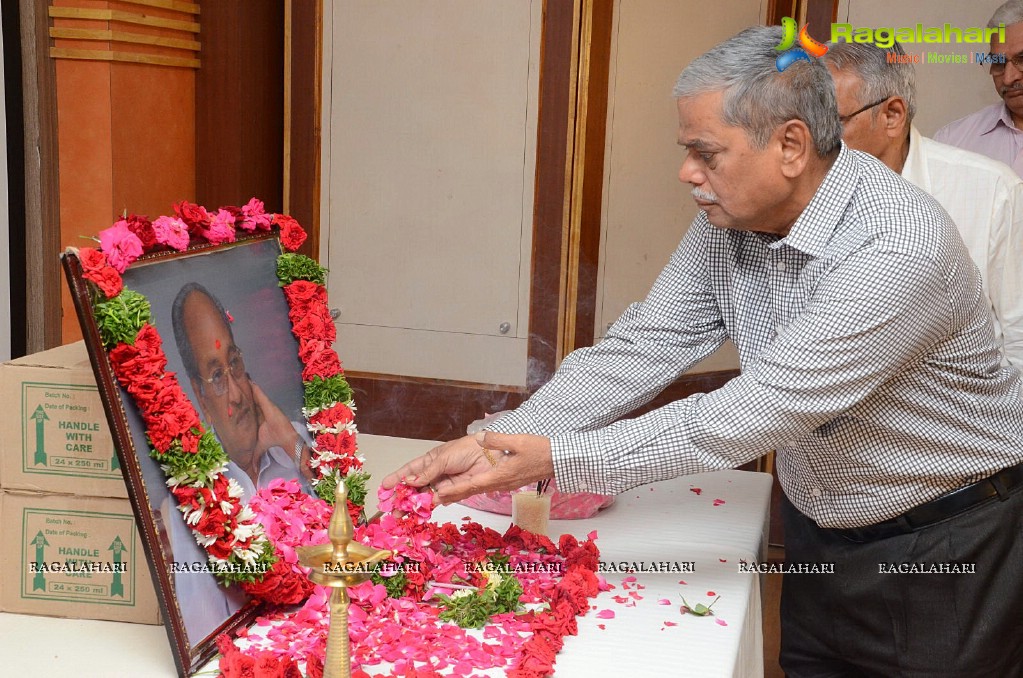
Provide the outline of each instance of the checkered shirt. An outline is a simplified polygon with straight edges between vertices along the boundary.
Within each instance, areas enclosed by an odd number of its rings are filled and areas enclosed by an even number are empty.
[[[869,156],[843,147],[813,198],[785,237],[715,228],[701,211],[643,302],[631,305],[596,346],[580,349],[568,356],[550,381],[519,408],[490,426],[495,431],[549,435],[559,490],[616,494],[638,485],[681,475],[739,466],[775,449],[780,482],[793,505],[824,527],[856,527],[876,523],[1023,460],[1023,396],[1017,371],[1003,367],[979,275],[952,222],[938,203]],[[620,418],[648,401],[728,339],[738,348],[741,374],[714,392],[693,395],[632,419]]]

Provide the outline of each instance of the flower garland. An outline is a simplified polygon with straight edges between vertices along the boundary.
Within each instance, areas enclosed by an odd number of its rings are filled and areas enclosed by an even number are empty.
[[[389,662],[392,668],[384,675],[413,677],[470,676],[498,667],[514,678],[536,678],[549,675],[566,636],[577,634],[576,616],[589,611],[589,598],[610,587],[596,572],[600,560],[593,533],[583,542],[564,534],[558,542],[511,527],[504,535],[464,518],[462,525],[431,523],[432,495],[401,485],[389,491],[380,490],[378,506],[385,513],[378,522],[356,526],[355,538],[362,543],[394,551],[392,571],[349,590],[352,602],[349,612],[353,678],[382,678],[368,667]],[[329,615],[329,589],[318,587],[298,612],[277,611],[243,632],[237,644],[225,636],[218,638],[220,672],[227,678],[301,675],[302,664],[309,678],[321,677]],[[325,542],[331,509],[323,502],[301,497],[295,481],[275,481],[261,491],[252,504],[268,533],[282,550]],[[453,624],[447,619],[473,605],[478,613],[503,589],[516,591],[516,605],[479,623]]]
[[[141,215],[126,216],[98,234],[99,248],[87,247],[77,250],[85,279],[91,283],[93,309],[99,333],[117,381],[131,395],[145,423],[151,456],[159,462],[180,510],[198,543],[207,550],[212,570],[223,584],[238,583],[252,596],[275,603],[298,603],[313,590],[305,575],[291,565],[292,554],[277,549],[250,506],[243,505],[241,485],[226,475],[228,458],[214,434],[204,426],[173,372],[166,372],[167,360],[158,331],[150,322],[150,302],[139,293],[124,287],[121,275],[140,255],[162,251],[183,251],[195,245],[233,243],[239,235],[279,228],[281,245],[288,252],[277,259],[277,275],[288,305],[293,334],[299,339],[299,356],[303,364],[304,414],[315,441],[310,464],[314,472],[313,488],[318,496],[331,502],[338,482],[348,485],[349,511],[358,516],[365,497],[365,476],[357,449],[352,393],[332,343],[336,337],[326,298],[326,271],[310,258],[294,253],[306,239],[305,231],[291,216],[266,213],[262,202],[254,198],[242,207],[226,206],[211,214],[204,207],[183,201],[174,205],[175,216],[162,216],[152,221]]]

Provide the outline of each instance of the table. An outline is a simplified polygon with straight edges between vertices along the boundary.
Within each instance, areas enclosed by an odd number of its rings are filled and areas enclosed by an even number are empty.
[[[612,666],[629,675],[752,677],[763,676],[760,576],[739,571],[739,560],[762,562],[765,551],[771,479],[768,475],[731,470],[678,478],[634,489],[618,497],[616,503],[590,520],[551,521],[550,534],[570,533],[581,539],[596,529],[605,579],[614,587],[591,601],[596,610],[579,619],[579,636],[568,637],[554,667],[558,677],[606,675]],[[0,614],[0,634],[6,675],[38,673],[107,676],[130,675],[159,677],[176,675],[165,632],[158,626]],[[432,442],[361,434],[360,447],[367,459],[366,468],[378,480],[404,460],[430,449]],[[457,522],[464,516],[503,532],[511,518],[453,505],[436,509],[436,520]],[[681,594],[692,604],[711,602],[708,591],[721,596],[708,618],[680,614]],[[615,618],[601,620],[594,612],[612,609]],[[633,599],[634,606],[615,602],[614,595]],[[623,572],[632,564],[649,571]],[[369,498],[367,510],[375,510],[375,498]],[[635,583],[622,581],[635,576]]]

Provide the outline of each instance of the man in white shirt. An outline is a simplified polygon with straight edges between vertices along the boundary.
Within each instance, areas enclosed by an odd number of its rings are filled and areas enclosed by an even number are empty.
[[[839,42],[830,44],[828,53],[822,57],[834,79],[844,142],[854,149],[870,153],[913,184],[934,196],[951,216],[983,278],[984,287],[995,315],[995,330],[1003,350],[1003,362],[1023,371],[1023,181],[1008,166],[982,155],[934,141],[921,135],[912,123],[915,112],[915,71],[910,63],[887,63],[887,53],[903,54],[898,44],[887,50],[868,44]]]

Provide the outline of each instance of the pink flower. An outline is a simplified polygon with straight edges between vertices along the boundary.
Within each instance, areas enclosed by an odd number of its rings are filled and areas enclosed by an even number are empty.
[[[166,216],[161,216],[155,220],[152,224],[158,242],[180,251],[187,249],[189,242],[189,234],[187,224],[182,220],[178,218]]]
[[[235,241],[235,219],[232,213],[224,209],[219,209],[216,215],[213,216],[209,228],[203,234],[209,242],[215,245]]]
[[[120,220],[111,227],[100,232],[99,236],[100,246],[107,258],[108,263],[119,273],[123,273],[131,263],[143,253],[142,241],[129,229],[126,221]]]
[[[272,223],[273,215],[265,212],[263,201],[253,197],[248,203],[241,208],[243,218],[239,227],[247,231],[252,231],[258,228],[262,230],[269,230]]]

